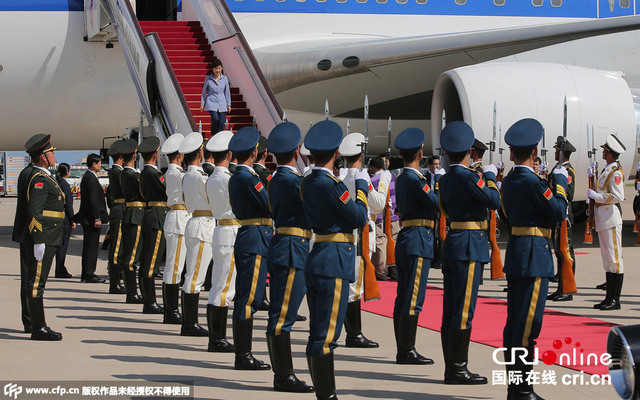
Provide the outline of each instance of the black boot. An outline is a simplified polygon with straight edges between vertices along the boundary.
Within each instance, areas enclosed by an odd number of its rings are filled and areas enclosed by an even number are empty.
[[[606,281],[604,285],[605,285],[606,295],[604,300],[599,303],[594,305],[593,307],[594,309],[598,309],[602,308],[602,306],[608,303],[610,303],[611,297],[611,293],[613,285],[612,281],[613,277],[614,274],[610,273],[611,272],[606,272]]]
[[[449,328],[447,327],[441,327],[441,333],[440,331],[441,341],[441,345],[443,352],[443,356],[445,364],[445,377],[446,377],[448,373],[449,359]],[[396,337],[398,336],[396,332]]]
[[[144,283],[142,287],[143,291],[143,297],[144,301],[143,312],[145,314],[164,314],[164,308],[157,304],[156,297],[155,278],[153,277],[151,278],[143,278]]]
[[[126,290],[120,283],[120,269],[118,265],[111,263],[109,266],[109,294],[126,294]]]
[[[620,298],[623,281],[624,274],[619,274],[611,273],[611,285],[607,285],[612,287],[610,293],[609,301],[604,303],[600,308],[601,311],[618,310],[620,309]]]
[[[607,283],[605,283],[607,282],[600,284],[595,287],[597,289],[606,290]]]
[[[305,382],[298,379],[293,371],[293,364],[291,352],[290,333],[285,331],[276,336],[266,335],[270,359],[273,366],[274,376],[274,388],[276,391],[289,392],[295,392],[306,393],[315,391],[313,386],[309,386]]]
[[[125,279],[125,286],[127,294],[126,295],[126,303],[131,304],[143,304],[143,299],[138,295],[137,290],[136,275],[135,271],[126,270],[124,275]]]
[[[235,349],[235,359],[234,368],[238,370],[270,370],[272,366],[255,358],[252,353],[252,340],[253,318],[247,319],[233,319],[232,327]]]
[[[207,320],[209,332],[208,352],[218,352],[231,353],[235,351],[235,347],[230,343],[226,339],[228,307],[218,307],[208,303],[207,308]]]
[[[448,384],[473,385],[484,384],[488,383],[487,378],[471,372],[467,369],[468,361],[468,352],[471,329],[460,330],[456,329],[452,329],[448,331],[446,364],[444,382]]]
[[[415,348],[415,341],[417,329],[418,315],[401,315],[394,316],[395,333],[397,345],[397,350],[396,363],[401,364],[410,364],[429,365],[434,364],[434,361],[419,354]]]
[[[516,356],[515,363],[511,366],[513,369],[515,374],[522,376],[522,382],[516,385],[510,385],[511,392],[509,400],[545,400],[536,394],[531,384],[527,383],[526,377],[529,376],[533,368],[532,361],[533,363],[534,350],[534,346],[528,346],[528,354],[526,360],[528,365],[524,364],[520,356]]]
[[[209,331],[198,324],[198,311],[199,293],[189,294],[182,291],[182,297],[183,319],[181,330],[181,336],[192,336],[205,337],[209,335]]]
[[[182,324],[182,316],[179,311],[178,306],[179,289],[179,285],[175,284],[167,284],[163,283],[163,293],[164,313],[163,324]]]
[[[42,297],[35,298],[29,297],[28,302],[29,311],[31,319],[32,327],[31,338],[32,340],[53,341],[58,341],[62,340],[62,334],[59,333],[52,330],[46,325],[44,312],[43,299]]]
[[[319,400],[337,400],[334,367],[334,356],[332,351],[326,354],[318,356],[311,356],[307,355],[307,360],[313,383],[315,388],[316,398]]]
[[[347,304],[346,316],[344,322],[345,329],[347,333],[345,342],[346,347],[359,348],[378,348],[379,344],[365,337],[361,331],[361,300],[356,300]]]
[[[267,296],[267,290],[265,286],[263,297],[261,303],[256,307],[256,311],[269,311],[270,306],[270,302]]]

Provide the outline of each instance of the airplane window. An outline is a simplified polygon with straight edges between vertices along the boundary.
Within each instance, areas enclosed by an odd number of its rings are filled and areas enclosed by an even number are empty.
[[[554,7],[558,7],[562,6],[562,0],[551,0],[551,5]]]
[[[315,0],[320,3],[324,3],[328,0]]]
[[[542,6],[543,4],[543,0],[532,0],[532,4],[535,6]]]
[[[621,8],[629,8],[631,4],[630,0],[620,0],[619,3]]]
[[[419,4],[423,5],[427,3],[428,0],[416,0],[416,3]]]
[[[494,0],[494,4],[497,6],[503,6],[505,4],[505,0]]]
[[[356,56],[349,56],[343,60],[342,64],[344,67],[351,68],[357,67],[360,63],[360,59]]]
[[[348,0],[335,0],[339,3],[344,3]]]
[[[468,0],[455,0],[455,3],[458,5],[465,5],[467,1]]]
[[[332,65],[332,64],[331,60],[327,59],[322,59],[324,60],[319,61],[317,65],[317,68],[322,71],[326,71],[330,69]]]
[[[367,2],[369,0],[356,0],[357,3],[363,3],[363,4]]]
[[[408,0],[396,0],[398,4],[406,4]]]
[[[383,4],[387,3],[387,0],[376,0],[378,3]]]

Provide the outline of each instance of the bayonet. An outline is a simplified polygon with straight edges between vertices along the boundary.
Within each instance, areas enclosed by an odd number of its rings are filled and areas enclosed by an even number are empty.
[[[392,128],[392,121],[390,116],[388,119],[387,144],[387,150],[386,155],[387,161],[387,165],[390,165],[391,142]]]
[[[325,120],[329,120],[329,106],[328,99],[326,99],[325,102],[325,110],[324,112]]]
[[[490,164],[493,164],[493,156],[495,149],[497,131],[496,133],[497,107],[496,102],[494,99],[493,108],[493,116],[492,135],[492,139],[489,143],[490,160]]]
[[[283,111],[282,121],[285,122],[289,121],[287,120],[286,111]]]
[[[350,122],[348,118],[346,125],[346,134],[348,135],[350,132]]]
[[[564,98],[563,113],[563,129],[562,140],[559,147],[559,166],[561,167],[564,162],[564,154],[566,147],[567,133],[568,135],[567,128],[568,120],[567,103],[567,99],[566,94]]]

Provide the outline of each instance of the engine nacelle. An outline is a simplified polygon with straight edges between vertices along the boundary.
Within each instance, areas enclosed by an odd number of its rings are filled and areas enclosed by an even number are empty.
[[[439,138],[444,121],[462,120],[471,125],[478,139],[486,143],[491,142],[494,126],[494,101],[496,105],[496,137],[496,149],[500,140],[504,149],[503,158],[507,172],[513,163],[509,159],[509,148],[504,142],[504,134],[511,125],[520,119],[529,117],[539,120],[545,129],[547,160],[551,169],[555,164],[553,146],[558,135],[562,135],[564,98],[567,97],[567,138],[577,149],[570,159],[576,170],[576,188],[574,200],[586,200],[587,181],[586,170],[589,165],[587,139],[587,127],[595,129],[595,145],[591,143],[591,134],[589,133],[589,147],[597,149],[596,158],[600,170],[605,166],[600,147],[609,133],[616,133],[628,150],[619,159],[626,175],[631,171],[636,143],[636,118],[632,94],[621,73],[583,68],[569,65],[513,62],[509,63],[488,63],[454,69],[445,72],[439,77],[434,90],[431,113],[431,144],[434,154],[438,154],[440,143]],[[494,164],[501,159],[496,150],[493,159]],[[488,164],[490,155],[486,152],[483,161]]]

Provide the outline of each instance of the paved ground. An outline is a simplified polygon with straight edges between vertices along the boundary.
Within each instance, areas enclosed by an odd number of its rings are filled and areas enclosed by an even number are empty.
[[[107,294],[108,285],[79,283],[82,230],[75,230],[69,250],[67,266],[75,278],[68,280],[51,278],[46,286],[45,301],[48,325],[64,334],[63,342],[32,342],[21,330],[19,315],[19,262],[17,245],[10,240],[16,199],[2,198],[0,202],[0,256],[4,261],[0,270],[0,340],[3,361],[0,366],[0,386],[11,389],[10,383],[28,380],[46,380],[64,386],[79,381],[92,385],[132,385],[167,386],[166,382],[195,381],[194,397],[200,399],[314,399],[313,394],[283,394],[272,391],[272,372],[234,371],[232,355],[206,353],[207,338],[179,337],[179,326],[163,325],[160,316],[141,315],[141,306],[125,304],[123,296]],[[477,387],[451,386],[442,384],[443,362],[438,332],[419,328],[417,342],[420,352],[436,361],[434,366],[404,366],[395,364],[395,345],[390,319],[364,312],[363,321],[365,334],[381,343],[381,348],[373,350],[339,348],[336,352],[336,372],[339,399],[497,399],[506,397],[505,386],[491,384]],[[574,228],[576,251],[589,253],[577,256],[579,293],[571,303],[547,303],[548,308],[624,324],[632,324],[640,320],[640,297],[636,290],[640,283],[640,274],[636,267],[640,248],[634,247],[635,235],[631,233],[632,221],[626,220],[624,228],[624,255],[626,266],[622,311],[607,313],[592,309],[592,304],[602,299],[604,292],[593,288],[604,280],[598,247],[581,245],[584,224]],[[537,386],[537,393],[548,399],[575,398],[588,399],[617,399],[613,387],[582,384],[564,385]],[[304,352],[307,322],[297,323],[292,334],[294,363],[300,377],[310,383]],[[471,366],[474,371],[490,377],[493,370],[503,370],[491,360],[492,347],[472,343],[470,351]],[[266,312],[256,314],[254,355],[268,361],[265,336],[261,333],[266,327]],[[504,282],[486,282],[479,294],[504,299]],[[631,205],[633,190],[628,187],[624,213],[625,219],[632,219]],[[101,252],[98,273],[106,276],[106,252]],[[575,372],[564,368],[544,365],[544,369],[553,370],[559,376]],[[430,284],[441,286],[441,273],[431,272]],[[206,323],[204,312],[206,296],[201,297],[200,322]],[[153,398],[149,396],[120,396],[116,398]],[[24,391],[16,398],[21,399],[44,397],[28,397]],[[580,332],[566,332],[577,337]]]

